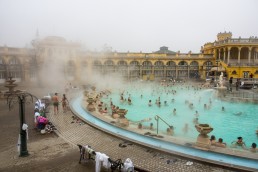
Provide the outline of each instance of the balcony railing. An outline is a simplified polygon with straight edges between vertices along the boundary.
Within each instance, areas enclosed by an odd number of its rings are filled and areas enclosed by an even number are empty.
[[[258,44],[258,38],[231,38],[233,39],[222,40],[224,41],[214,42],[213,44],[214,46],[224,44],[249,44],[254,43]]]
[[[255,60],[251,59],[249,63],[248,59],[240,59],[240,63],[239,64],[237,59],[230,59],[230,63],[228,63],[228,66],[258,66],[258,60]]]

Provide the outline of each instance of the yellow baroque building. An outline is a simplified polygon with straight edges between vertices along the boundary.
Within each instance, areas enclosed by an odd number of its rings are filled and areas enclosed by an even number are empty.
[[[242,37],[236,38],[232,38],[232,32],[225,32],[223,33],[217,33],[217,41],[210,43],[206,43],[201,49],[202,53],[207,54],[213,54],[214,61],[219,70],[224,71],[229,79],[231,77],[236,78],[247,78],[251,77],[254,78],[258,78],[258,37],[240,38]],[[216,67],[212,69],[216,72]]]
[[[28,48],[0,47],[0,83],[5,83],[6,79],[11,76],[17,81],[26,84],[31,84],[44,81],[44,77],[54,77],[58,72],[58,77],[61,77],[68,81],[81,81],[89,78],[95,74],[99,74],[103,76],[114,74],[120,76],[126,80],[133,80],[140,79],[147,80],[180,79],[206,79],[208,75],[217,75],[222,71],[226,77],[241,78],[247,78],[249,77],[258,78],[258,41],[257,37],[243,38],[232,38],[232,33],[227,32],[217,34],[217,40],[212,43],[207,43],[202,46],[200,53],[191,53],[193,52],[183,53],[170,51],[168,47],[162,46],[160,50],[152,53],[113,52],[109,51],[103,52],[97,52],[87,51],[82,48],[80,43],[67,41],[64,38],[53,36],[42,39],[36,39],[32,41],[33,48]]]

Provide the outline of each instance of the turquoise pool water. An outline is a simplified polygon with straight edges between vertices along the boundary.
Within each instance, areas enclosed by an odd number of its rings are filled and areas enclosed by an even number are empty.
[[[229,102],[220,100],[216,95],[218,94],[217,90],[211,89],[203,89],[180,83],[168,86],[153,84],[155,83],[138,83],[136,84],[130,84],[119,90],[111,90],[112,94],[107,97],[104,96],[102,100],[109,106],[111,97],[114,105],[115,105],[128,110],[126,117],[127,118],[132,121],[140,121],[144,119],[151,118],[151,121],[143,122],[143,125],[148,126],[153,123],[155,129],[157,124],[154,118],[157,114],[169,124],[174,126],[174,136],[182,139],[195,141],[199,133],[195,130],[193,119],[196,118],[196,111],[198,111],[198,119],[199,123],[206,123],[211,125],[215,129],[208,135],[215,135],[216,139],[221,138],[229,145],[233,141],[237,140],[237,137],[242,136],[248,148],[254,142],[258,143],[258,137],[255,132],[258,128],[258,106],[255,104]],[[165,133],[168,126],[164,123],[160,121],[159,124],[159,133]],[[123,102],[120,101],[120,97],[123,92],[123,97],[127,100],[129,96],[132,100],[132,104],[130,106],[127,101]],[[155,102],[160,98],[161,106],[159,107]],[[183,130],[185,124],[188,124],[188,130]],[[152,102],[152,106],[147,106],[150,99]],[[176,109],[176,114],[172,113],[174,108]],[[206,104],[208,108],[204,108],[204,104]],[[167,100],[167,105],[163,102]],[[225,111],[222,111],[222,107],[224,107]],[[189,107],[191,103],[193,107]]]

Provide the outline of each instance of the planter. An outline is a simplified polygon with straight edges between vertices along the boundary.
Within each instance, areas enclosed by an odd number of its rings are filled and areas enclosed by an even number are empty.
[[[212,131],[213,131],[213,128],[208,124],[199,124],[195,125],[196,130],[201,134],[204,135],[206,135]]]

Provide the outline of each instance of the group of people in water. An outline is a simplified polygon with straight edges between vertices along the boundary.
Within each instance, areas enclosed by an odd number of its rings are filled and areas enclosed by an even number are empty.
[[[120,97],[120,101],[121,103],[125,103],[126,101],[130,106],[132,103],[131,97],[130,93],[127,99],[125,98],[124,97],[124,93],[121,93]]]
[[[249,149],[250,151],[255,153],[258,152],[257,145],[257,144],[253,142],[250,147],[250,148],[248,148],[243,140],[243,138],[238,136],[236,141],[232,141],[230,147],[233,148],[241,147],[245,150],[248,150]],[[210,140],[210,144],[214,146],[225,148],[227,147],[227,144],[223,142],[223,139],[221,138],[217,139],[219,140],[217,141],[215,136],[213,135],[211,135]]]

